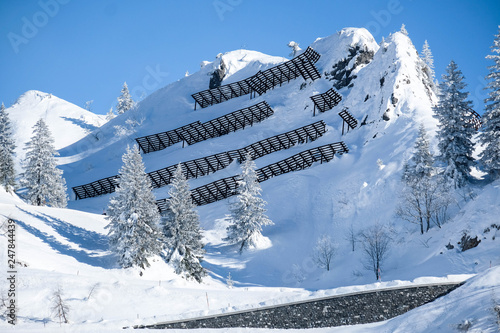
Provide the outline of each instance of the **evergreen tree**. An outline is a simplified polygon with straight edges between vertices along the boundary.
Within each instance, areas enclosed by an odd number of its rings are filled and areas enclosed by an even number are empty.
[[[443,75],[442,82],[439,86],[439,103],[434,109],[435,116],[439,121],[437,136],[438,136],[440,153],[439,159],[447,164],[445,175],[453,184],[455,188],[464,186],[469,176],[471,167],[474,161],[472,154],[474,148],[474,144],[471,139],[475,131],[473,126],[471,108],[472,102],[466,99],[470,93],[463,91],[466,86],[462,73],[458,68],[455,62],[451,61],[446,70],[446,74]]]
[[[132,98],[129,92],[126,82],[124,82],[123,87],[121,91],[121,95],[117,98],[118,102],[116,108],[118,114],[122,114],[136,106],[135,105],[135,103]]]
[[[288,55],[293,58],[293,57],[297,56],[297,55],[302,49],[300,48],[298,43],[293,41],[290,41],[287,46],[291,48],[291,53]]]
[[[407,36],[409,35],[407,30],[406,29],[405,24],[402,24],[401,29],[400,27],[400,32],[405,35]]]
[[[167,211],[163,219],[163,233],[165,237],[165,246],[167,250],[167,261],[173,264],[177,274],[182,274],[188,279],[194,279],[200,283],[207,272],[201,265],[204,253],[199,217],[195,209],[188,183],[179,163],[171,183],[171,188],[169,192],[168,207]]]
[[[421,123],[419,130],[418,136],[415,142],[414,149],[415,150],[414,154],[407,164],[406,177],[406,183],[418,182],[422,179],[431,177],[433,166],[434,161],[433,157],[430,152],[429,147],[429,143],[424,125]]]
[[[84,109],[90,112],[92,112],[92,108],[93,100],[91,100],[86,102],[85,101]]]
[[[440,227],[443,222],[447,219],[447,210],[452,200],[446,185],[442,180],[442,176],[433,176],[433,166],[434,160],[429,150],[429,143],[425,129],[422,123],[419,129],[419,133],[414,146],[415,152],[411,159],[404,165],[403,176],[403,180],[404,186],[399,203],[396,210],[396,215],[402,219],[419,225],[421,234],[428,231],[433,223]]]
[[[112,106],[106,115],[106,120],[109,121],[116,117],[116,116],[113,111],[113,110]]]
[[[421,57],[422,59],[429,68],[429,69],[433,70],[434,68],[434,63],[433,56],[428,43],[425,39],[422,51],[422,55]]]
[[[487,87],[489,90],[489,98],[485,99],[486,107],[486,111],[483,116],[483,131],[480,136],[480,141],[486,147],[480,156],[480,160],[494,178],[500,176],[500,25],[499,27],[499,34],[495,36],[495,39],[492,48],[494,54],[486,56],[488,59],[492,59],[495,63],[493,65],[488,67],[490,73],[485,77],[489,81]]]
[[[22,185],[26,187],[28,191],[27,197],[30,204],[39,206],[48,205],[55,207],[67,207],[66,185],[61,170],[57,169],[56,165],[55,156],[59,155],[56,151],[53,145],[54,140],[49,129],[43,120],[41,119],[34,125],[33,136],[26,146],[25,172],[22,176]]]
[[[433,56],[428,43],[426,39],[423,46],[422,54],[421,58],[423,61],[427,66],[424,70],[426,73],[431,84],[432,89],[436,92],[437,92],[435,81],[434,63]]]
[[[231,225],[227,227],[228,235],[224,240],[228,241],[233,244],[240,244],[240,253],[246,248],[257,246],[257,241],[261,236],[262,226],[274,224],[265,214],[265,207],[266,203],[260,196],[262,190],[258,181],[256,172],[255,171],[256,167],[249,153],[241,166],[242,171],[241,178],[237,183],[238,187],[237,201],[230,206],[230,218]]]
[[[162,236],[159,228],[160,216],[155,201],[150,180],[145,172],[145,168],[137,145],[132,148],[128,147],[122,158],[123,165],[119,172],[120,174],[116,195],[110,200],[107,213],[109,236],[110,247],[118,256],[118,263],[124,268],[135,266],[145,269],[150,266],[147,258],[162,253]]]
[[[3,102],[0,107],[0,184],[9,192],[13,190],[15,186],[15,181],[14,158],[13,160],[15,146],[14,142],[9,118],[4,105]]]

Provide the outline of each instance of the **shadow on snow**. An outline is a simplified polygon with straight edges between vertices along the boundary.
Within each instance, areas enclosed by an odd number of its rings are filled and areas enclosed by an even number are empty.
[[[19,210],[42,221],[47,225],[53,228],[56,232],[84,250],[73,249],[70,245],[61,243],[55,237],[41,231],[17,219],[16,223],[27,231],[41,240],[55,250],[64,255],[71,256],[80,262],[88,264],[92,266],[106,268],[113,268],[115,260],[113,255],[108,253],[108,242],[107,237],[98,233],[81,228],[61,220],[42,213],[36,214],[22,209],[18,207]]]

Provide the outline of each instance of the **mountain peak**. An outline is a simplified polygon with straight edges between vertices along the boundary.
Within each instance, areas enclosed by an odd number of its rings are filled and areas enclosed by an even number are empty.
[[[53,94],[51,94],[36,90],[29,90],[24,93],[18,98],[14,104],[19,104],[27,102],[25,101],[35,102],[39,102],[46,98],[51,98]]]
[[[42,92],[37,90],[29,90],[20,96],[12,106],[6,109],[12,124],[16,146],[16,168],[20,170],[20,162],[25,156],[24,146],[30,139],[32,135],[32,129],[34,125],[40,118],[44,119],[50,130],[54,139],[54,144],[56,149],[60,149],[70,144],[79,140],[106,122],[105,116],[97,115],[49,93]]]

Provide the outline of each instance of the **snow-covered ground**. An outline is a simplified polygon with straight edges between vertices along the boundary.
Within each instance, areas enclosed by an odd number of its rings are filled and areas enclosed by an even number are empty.
[[[48,126],[54,139],[54,145],[56,149],[60,149],[69,145],[81,139],[99,127],[106,122],[105,116],[95,114],[57,97],[51,94],[34,90],[30,90],[25,93],[11,106],[6,109],[10,119],[16,146],[16,170],[21,170],[20,163],[25,155],[24,146],[32,138],[33,127],[39,119],[43,119]]]
[[[431,109],[437,98],[426,84],[419,67],[418,55],[409,38],[399,32],[387,37],[384,44],[379,46],[366,29],[346,29],[336,34],[317,40],[311,46],[322,55],[316,66],[323,75],[321,79],[303,85],[301,77],[251,100],[248,95],[196,111],[191,94],[208,88],[209,78],[221,59],[208,63],[199,71],[159,90],[142,101],[137,110],[117,117],[86,136],[68,136],[66,144],[60,144],[60,162],[71,194],[71,187],[117,174],[126,145],[135,143],[134,138],[168,130],[199,120],[203,122],[264,100],[275,110],[274,115],[253,127],[183,148],[180,143],[161,151],[142,155],[148,172],[183,161],[243,147],[256,141],[320,120],[326,121],[328,131],[322,138],[255,160],[258,168],[313,147],[344,140],[351,151],[329,162],[262,182],[263,196],[268,203],[268,215],[275,225],[264,228],[263,233],[270,241],[270,246],[241,254],[222,240],[226,234],[227,200],[199,207],[207,253],[203,264],[211,273],[202,284],[184,280],[175,274],[170,266],[157,259],[142,277],[135,269],[119,270],[107,248],[104,212],[111,195],[69,202],[69,209],[27,206],[15,196],[0,191],[0,222],[9,217],[18,221],[18,259],[28,267],[19,267],[18,295],[20,323],[15,331],[121,331],[121,327],[226,312],[311,298],[400,285],[469,280],[466,285],[437,301],[386,322],[345,328],[317,329],[323,332],[452,332],[467,319],[473,323],[470,331],[495,332],[494,304],[499,304],[500,258],[500,232],[490,225],[500,225],[500,181],[476,180],[471,186],[474,196],[459,193],[449,211],[451,219],[440,228],[433,226],[428,233],[420,236],[417,226],[397,219],[394,213],[399,197],[402,164],[411,155],[419,124],[423,123],[428,130],[434,150],[436,123]],[[376,224],[386,227],[392,238],[390,254],[382,269],[382,282],[375,282],[374,274],[364,268],[361,244],[356,242],[354,252],[346,236],[350,228],[360,231]],[[334,109],[313,117],[313,104],[309,97],[331,88],[333,83],[324,74],[356,47],[374,55],[369,63],[352,59],[348,65],[354,75],[353,86],[340,89],[343,99]],[[243,79],[286,60],[251,51],[239,50],[224,54],[222,58],[228,69],[224,83]],[[324,234],[330,235],[339,248],[328,273],[315,266],[311,258],[315,241]],[[51,294],[60,285],[70,308],[70,324],[60,327],[51,316]],[[192,188],[239,173],[239,165],[235,163],[226,169],[190,182]],[[341,136],[342,121],[337,114],[346,106],[362,126]],[[482,240],[479,246],[461,253],[457,245],[464,231]],[[1,262],[6,263],[6,239],[0,236]],[[236,287],[229,289],[224,281],[230,272]],[[155,190],[157,199],[167,197],[166,187]],[[54,135],[66,125],[54,123]],[[265,330],[230,329],[230,332]],[[444,246],[449,242],[456,248],[449,250]],[[0,330],[9,325],[2,321]]]

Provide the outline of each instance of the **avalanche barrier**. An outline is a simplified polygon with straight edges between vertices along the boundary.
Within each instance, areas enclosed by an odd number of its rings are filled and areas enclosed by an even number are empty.
[[[212,155],[181,163],[181,166],[187,179],[196,178],[210,174],[225,168],[236,159],[243,161],[247,153],[251,154],[253,160],[280,150],[287,149],[295,145],[315,140],[326,132],[326,125],[323,121],[319,121],[312,124],[307,125],[294,130],[264,139],[242,148]],[[86,184],[72,187],[77,199],[83,199],[113,193],[118,185],[119,176],[115,175]],[[170,184],[177,165],[171,165],[171,166],[147,173],[154,189]]]
[[[253,76],[244,80],[201,91],[191,95],[195,101],[195,111],[197,105],[203,108],[226,101],[233,98],[256,92],[261,95],[270,89],[301,76],[306,80],[310,79],[314,80],[320,78],[320,74],[314,65],[319,60],[320,55],[309,46],[306,51],[296,57],[277,66],[271,68],[264,71],[260,71]]]
[[[256,170],[258,181],[262,182],[276,176],[294,171],[301,170],[310,167],[313,163],[317,162],[321,163],[328,162],[334,158],[335,154],[340,154],[347,153],[348,149],[344,142],[338,142],[317,147],[301,152],[281,161],[271,164]],[[225,199],[236,194],[237,184],[240,176],[233,176],[218,180],[191,190],[193,202],[199,206]],[[167,210],[167,204],[168,198],[155,201],[162,213]]]

